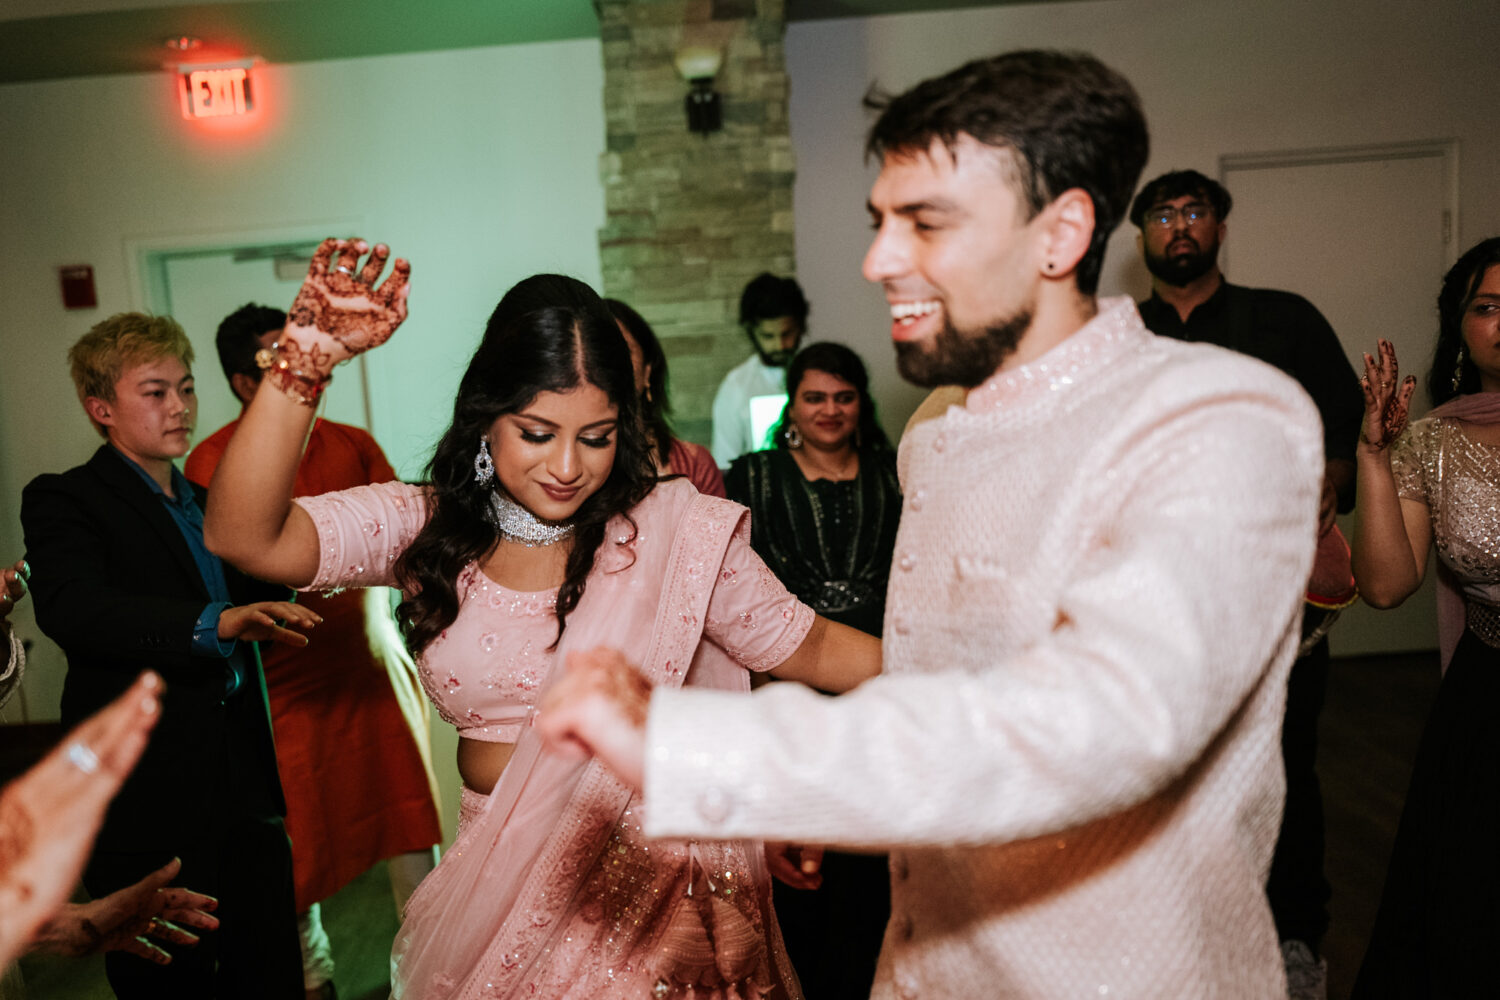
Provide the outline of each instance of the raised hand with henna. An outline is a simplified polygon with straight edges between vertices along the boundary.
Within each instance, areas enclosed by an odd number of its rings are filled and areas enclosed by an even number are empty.
[[[1399,370],[1393,344],[1382,338],[1378,342],[1378,361],[1368,353],[1363,354],[1364,374],[1360,380],[1365,402],[1365,417],[1360,436],[1359,448],[1364,451],[1377,452],[1388,448],[1400,435],[1406,426],[1409,414],[1410,401],[1416,387],[1415,376],[1408,376],[1397,386]]]
[[[324,239],[313,256],[307,276],[288,313],[288,323],[277,349],[293,370],[326,379],[336,364],[386,342],[406,317],[411,265],[403,259],[394,260],[387,280],[376,286],[391,252],[385,244],[376,244],[372,249],[364,239],[345,240]],[[361,267],[359,260],[368,252],[369,256]]]
[[[202,931],[216,931],[220,922],[211,914],[218,904],[216,898],[184,888],[168,886],[181,870],[181,860],[176,859],[132,885],[86,904],[67,904],[40,928],[32,944],[32,949],[75,957],[113,950],[126,951],[159,964],[169,964],[173,956],[161,946],[192,947],[201,939],[187,927]]]

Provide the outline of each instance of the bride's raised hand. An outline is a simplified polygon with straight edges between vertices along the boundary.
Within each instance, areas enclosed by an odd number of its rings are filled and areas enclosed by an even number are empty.
[[[1399,370],[1393,344],[1381,338],[1378,342],[1378,360],[1367,353],[1363,354],[1364,374],[1360,380],[1365,403],[1365,416],[1360,438],[1360,449],[1371,451],[1381,451],[1389,447],[1406,427],[1411,398],[1416,387],[1415,376],[1407,376],[1398,386]]]
[[[288,324],[278,348],[292,369],[309,376],[327,377],[335,365],[385,342],[407,316],[410,266],[406,259],[395,259],[388,278],[376,287],[391,252],[385,244],[370,245],[362,239],[341,240],[325,239],[314,254],[305,280],[288,314]],[[358,261],[368,252],[369,256],[361,267]]]

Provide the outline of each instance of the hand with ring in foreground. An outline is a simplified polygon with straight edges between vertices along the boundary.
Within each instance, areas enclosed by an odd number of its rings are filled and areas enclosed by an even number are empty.
[[[556,752],[576,757],[597,756],[626,784],[639,791],[643,785],[645,741],[644,731],[650,696],[650,685],[619,651],[603,647],[567,655],[565,673],[544,700],[534,722],[547,746]]]
[[[32,943],[32,949],[75,957],[115,950],[126,951],[161,965],[170,963],[173,956],[157,943],[188,948],[199,943],[199,936],[186,928],[208,931],[217,930],[220,921],[210,913],[218,906],[216,898],[184,888],[168,886],[181,870],[181,859],[175,859],[136,883],[96,900],[81,904],[67,904],[41,927]]]
[[[89,855],[107,806],[139,759],[160,713],[161,678],[149,671],[141,675],[118,699],[67,734],[62,743],[40,762],[0,790],[0,968],[9,963],[30,942],[40,927],[59,910],[72,892]]]

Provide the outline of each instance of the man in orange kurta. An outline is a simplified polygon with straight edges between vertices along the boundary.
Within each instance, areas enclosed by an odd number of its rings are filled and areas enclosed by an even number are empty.
[[[391,857],[391,877],[398,908],[433,863],[432,846],[442,838],[428,751],[427,709],[414,670],[389,614],[385,590],[352,590],[330,596],[306,594],[298,599],[324,618],[307,648],[278,647],[263,651],[279,768],[287,799],[287,830],[292,842],[293,868],[304,959],[304,982],[309,998],[332,996],[332,961],[317,905],[377,862]],[[307,496],[398,478],[372,436],[360,428],[319,419],[313,428],[294,482],[296,496]],[[286,320],[283,311],[249,304],[223,320],[216,339],[221,363],[237,397],[248,402],[261,376],[254,353],[274,342]],[[201,442],[186,460],[185,473],[189,481],[207,486],[236,426],[237,419]]]

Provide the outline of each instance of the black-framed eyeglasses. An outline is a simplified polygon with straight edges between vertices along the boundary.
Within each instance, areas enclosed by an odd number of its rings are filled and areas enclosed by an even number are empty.
[[[1167,206],[1151,210],[1146,216],[1147,223],[1159,229],[1168,229],[1173,227],[1180,217],[1189,226],[1212,215],[1212,207],[1201,203],[1191,203],[1180,208]]]

